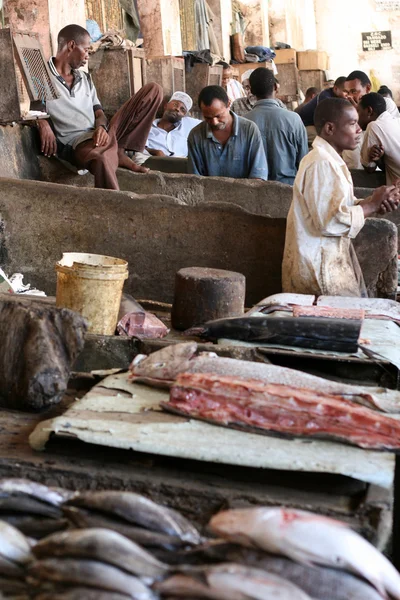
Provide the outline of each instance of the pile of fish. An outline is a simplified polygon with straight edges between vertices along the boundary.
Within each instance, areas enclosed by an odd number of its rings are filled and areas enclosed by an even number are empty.
[[[76,528],[74,521],[69,521],[67,530],[54,533],[38,541],[26,537],[16,528],[0,520],[0,596],[17,600],[158,600],[162,599],[213,600],[363,600],[400,599],[400,575],[386,558],[369,543],[343,523],[307,512],[278,507],[228,510],[214,515],[207,527],[208,538],[202,537],[196,528],[178,512],[157,504],[135,493],[110,491],[75,493],[47,488],[26,480],[2,480],[0,486],[12,490],[16,500],[35,495],[39,501],[55,500],[58,494],[65,498],[61,506],[68,520],[72,511],[85,511],[85,515],[94,515],[103,526]],[[131,540],[132,528],[148,533],[145,542],[153,547],[151,551]],[[115,527],[122,529],[121,522],[127,525],[127,536],[117,531]],[[163,560],[155,556],[162,548]]]

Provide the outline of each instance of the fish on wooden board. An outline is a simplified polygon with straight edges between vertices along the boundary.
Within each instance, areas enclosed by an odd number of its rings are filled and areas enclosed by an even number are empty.
[[[15,578],[22,578],[24,574],[24,571],[22,566],[0,555],[0,576]],[[1,586],[0,589],[1,591]]]
[[[136,543],[147,548],[159,548],[167,550],[171,550],[181,548],[187,544],[177,535],[173,536],[149,530],[139,526],[135,526],[124,520],[115,516],[108,515],[92,510],[88,510],[81,508],[64,506],[63,510],[66,518],[74,527],[82,529],[89,528],[106,528],[121,534]]]
[[[81,492],[66,504],[70,505],[87,508],[119,516],[127,521],[151,530],[169,535],[177,536],[185,542],[195,544],[200,543],[201,537],[196,528],[178,512],[158,504],[141,495],[131,492],[107,491]]]
[[[192,342],[168,346],[149,355],[138,355],[130,367],[130,379],[136,382],[141,382],[152,386],[168,388],[173,384],[179,374],[184,372],[195,373],[208,373],[217,375],[238,377],[285,385],[317,391],[323,391],[329,394],[345,398],[366,406],[386,412],[400,412],[400,392],[380,387],[358,386],[329,380],[300,371],[267,363],[261,363],[217,356],[214,352],[203,352],[196,356],[197,344]]]
[[[35,515],[56,519],[60,519],[62,516],[62,512],[61,508],[36,499],[36,498],[25,495],[6,494],[4,497],[0,491],[0,512],[11,512]]]
[[[108,529],[93,528],[89,529],[75,530],[54,534],[37,543],[32,550],[36,558],[66,557],[79,558],[89,558],[116,566],[134,575],[153,581],[162,577],[168,572],[169,567],[159,561],[151,554],[124,536]]]
[[[383,450],[395,450],[400,448],[400,421],[344,399],[323,393],[277,384],[267,384],[258,381],[204,374],[184,373],[178,376],[176,383],[171,389],[169,402],[160,404],[165,410],[193,418],[197,418],[214,424],[254,431],[256,433],[272,433],[284,435],[337,440],[364,448]]]
[[[126,600],[132,597],[129,595],[97,589],[78,586],[71,587],[59,586],[55,586],[53,589],[41,592],[35,595],[35,600]]]
[[[7,494],[15,496],[17,495],[30,496],[41,502],[50,504],[57,507],[73,497],[77,493],[62,488],[50,487],[27,479],[19,478],[5,478],[0,480],[0,496],[4,498]]]
[[[305,511],[279,507],[259,507],[247,509],[237,509],[220,512],[212,518],[209,524],[210,529],[217,535],[244,545],[262,549],[275,554],[285,556],[301,564],[310,565],[314,564],[348,570],[364,578],[372,584],[385,599],[390,595],[396,600],[400,600],[400,575],[390,561],[367,541],[342,522]]]
[[[98,561],[82,559],[71,559],[67,558],[59,559],[46,559],[34,562],[28,566],[28,581],[34,585],[38,585],[43,581],[47,581],[92,587],[115,592],[119,592],[137,600],[155,600],[155,596],[151,590],[138,578],[123,571],[113,566]]]
[[[221,600],[277,600],[310,600],[310,596],[294,584],[272,573],[239,564],[228,563],[217,565],[200,567],[190,575],[177,574],[156,585],[156,589],[163,595],[174,595],[181,597],[191,596]]]
[[[15,578],[11,578],[0,576],[0,598],[4,597],[2,594],[5,594],[6,598],[15,597],[25,594],[29,592],[29,588],[26,583],[23,577]]]
[[[290,317],[244,316],[219,319],[205,323],[203,327],[193,328],[187,331],[187,335],[195,335],[207,340],[214,341],[223,338],[262,344],[270,344],[351,353],[357,353],[362,321],[354,319],[347,320],[343,319],[302,317]]]

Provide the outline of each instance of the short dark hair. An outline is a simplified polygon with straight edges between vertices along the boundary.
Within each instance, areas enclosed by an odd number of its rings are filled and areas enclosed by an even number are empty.
[[[275,79],[273,71],[267,68],[259,67],[251,73],[249,78],[251,90],[252,94],[259,98],[264,98],[272,95],[274,90],[275,84]]]
[[[371,85],[371,82],[369,78],[366,73],[363,72],[358,70],[354,70],[356,71],[351,72],[347,78],[346,77],[346,81],[352,81],[358,79],[361,83],[363,87],[366,87],[367,85]]]
[[[345,76],[341,76],[337,78],[334,83],[334,86],[342,88],[343,87],[346,80],[346,78]]]
[[[88,36],[90,38],[89,32],[84,28],[76,24],[72,24],[67,26],[60,30],[58,34],[57,40],[58,46],[58,50],[61,50],[69,41],[74,41],[78,44],[82,42],[84,38]]]
[[[227,107],[229,103],[229,99],[227,94],[225,90],[220,86],[214,85],[204,87],[201,91],[198,98],[198,105],[200,109],[202,103],[206,106],[211,106],[212,102],[217,99],[223,102]]]
[[[327,98],[320,102],[317,107],[314,114],[314,122],[318,135],[320,134],[325,124],[329,122],[337,123],[345,110],[352,108],[352,104],[348,100],[341,98]]]
[[[223,70],[230,69],[231,67],[231,65],[223,61],[221,61],[217,63],[219,65],[223,67]]]
[[[368,107],[372,108],[373,112],[377,114],[378,116],[382,114],[386,109],[386,102],[384,97],[378,93],[371,92],[365,95],[360,99],[359,104],[364,108],[368,108]]]
[[[319,91],[317,87],[309,87],[306,91],[306,92],[305,96],[308,97],[312,95],[314,95],[318,94]]]
[[[387,88],[389,87],[385,85],[381,85],[377,93],[382,95],[386,94],[390,95],[391,98],[393,98],[393,94],[390,88]]]

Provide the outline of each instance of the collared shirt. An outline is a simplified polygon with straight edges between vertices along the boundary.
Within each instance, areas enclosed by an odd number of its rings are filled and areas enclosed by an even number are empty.
[[[240,82],[232,78],[228,80],[227,85],[227,89],[226,89],[228,97],[232,102],[237,99],[241,98],[245,96],[245,92],[243,87]]]
[[[256,96],[250,95],[236,100],[232,103],[231,108],[232,112],[239,116],[246,116],[248,112],[252,110],[257,102]],[[279,99],[277,98],[275,99],[279,106],[287,111],[287,106]]]
[[[192,129],[202,122],[201,120],[185,116],[181,120],[172,130],[168,132],[158,126],[160,119],[156,119],[153,123],[146,143],[146,147],[156,150],[161,150],[166,156],[187,157],[188,153],[187,140],[189,134]],[[144,154],[149,154],[146,150]]]
[[[96,90],[89,74],[78,70],[73,70],[74,79],[70,89],[60,73],[59,75],[52,58],[48,61],[52,82],[60,96],[58,99],[46,101],[46,110],[50,116],[55,129],[57,140],[64,145],[71,145],[75,147],[79,142],[92,138],[95,126],[95,111],[102,108],[97,95]]]
[[[325,99],[330,98],[335,98],[335,96],[332,88],[330,88],[321,92],[310,101],[303,105],[298,107],[296,111],[301,118],[305,126],[310,126],[314,125],[314,113],[319,103]]]
[[[253,110],[244,116],[255,123],[261,132],[268,163],[268,179],[293,185],[296,174],[301,160],[308,152],[308,143],[306,130],[299,115],[294,112],[282,109],[276,99],[264,99],[257,102]]]
[[[374,145],[382,145],[384,149],[384,154],[383,158],[385,166],[386,178],[386,184],[391,185],[394,181],[400,177],[400,119],[394,118],[388,111],[384,111],[375,121],[369,123],[365,131],[364,140],[361,151],[361,161],[364,166],[368,166],[370,162],[368,156],[370,148]]]
[[[358,278],[353,249],[350,241],[361,231],[365,221],[362,207],[357,205],[358,201],[354,196],[351,175],[340,155],[321,137],[317,136],[313,143],[313,149],[302,161],[294,183],[293,198],[287,221],[286,238],[282,273],[283,291],[304,294],[358,296],[362,295],[362,289]]]
[[[385,97],[386,106],[386,110],[392,115],[393,118],[400,119],[400,113],[397,106],[392,98],[388,97]]]
[[[216,176],[236,178],[251,178],[268,179],[268,167],[260,132],[257,126],[250,121],[238,116],[231,112],[233,119],[233,127],[231,135],[224,146],[216,139],[207,123],[203,122],[192,130],[188,139],[189,173],[206,176]]]

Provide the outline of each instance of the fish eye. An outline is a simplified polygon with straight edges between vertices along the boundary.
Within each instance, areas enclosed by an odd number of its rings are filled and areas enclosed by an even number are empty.
[[[162,368],[166,366],[166,363],[165,362],[161,362],[159,363],[155,363],[155,365],[154,366],[158,368]]]

